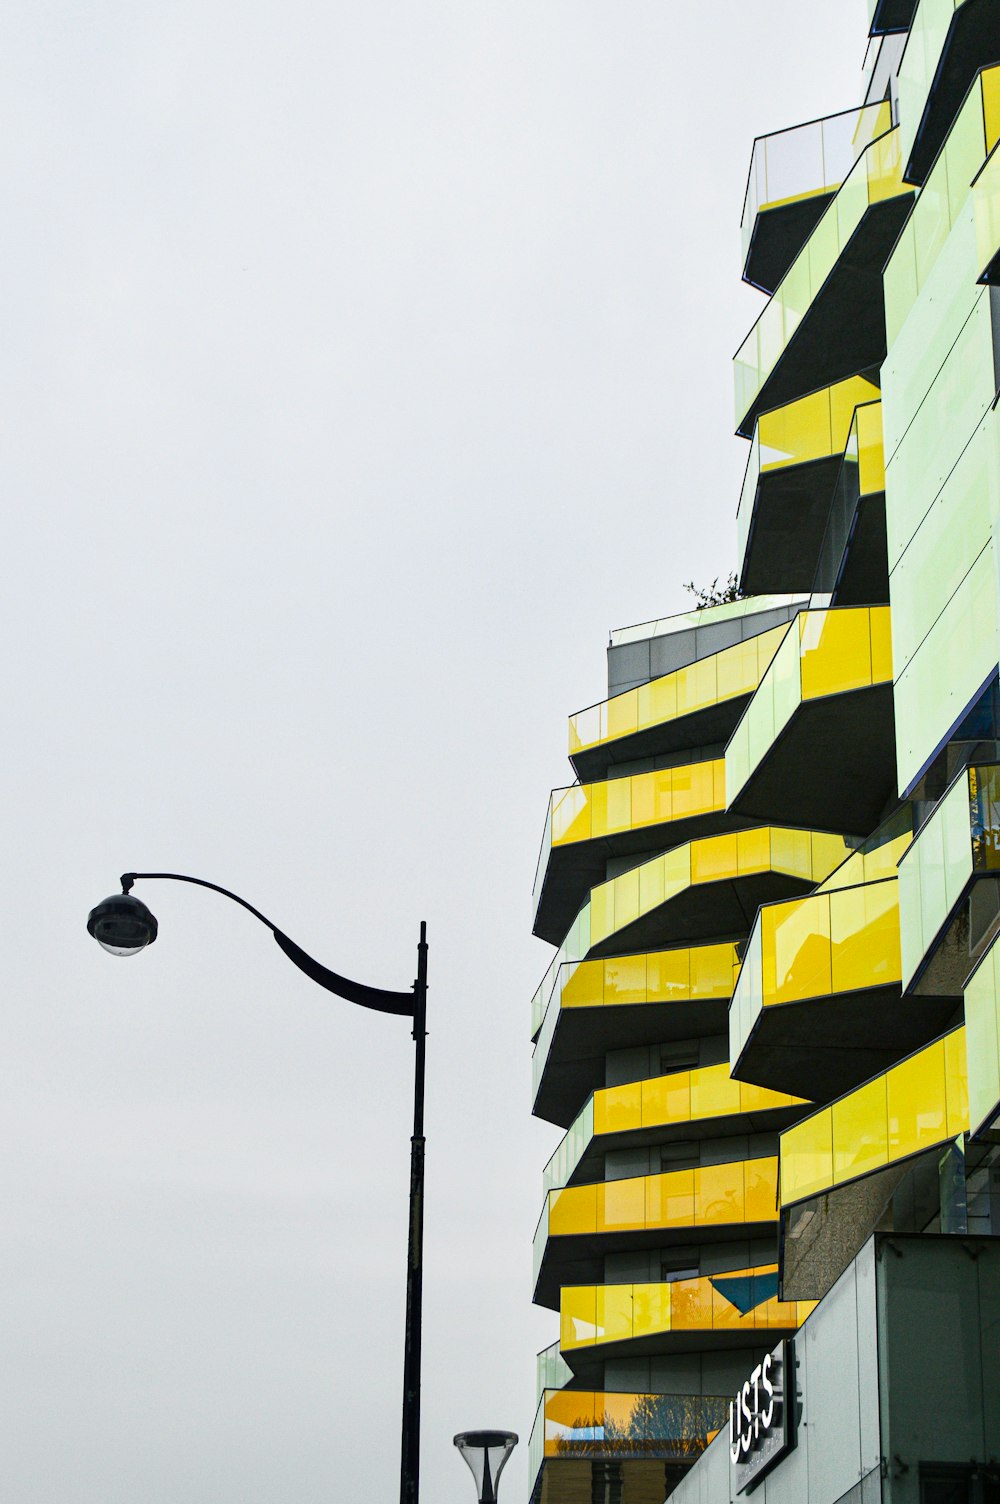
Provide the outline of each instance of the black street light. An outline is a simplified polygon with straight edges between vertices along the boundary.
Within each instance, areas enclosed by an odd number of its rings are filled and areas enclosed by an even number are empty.
[[[408,992],[387,991],[350,980],[320,965],[247,901],[214,883],[175,873],[125,873],[121,879],[122,893],[105,899],[88,914],[87,930],[107,952],[117,956],[134,956],[157,939],[158,923],[146,905],[130,894],[135,880],[166,879],[189,883],[215,891],[241,905],[267,927],[286,956],[314,982],[348,1001],[385,1013],[412,1017],[415,1047],[414,1110],[411,1141],[401,1460],[400,1504],[419,1504],[420,1392],[422,1288],[423,1199],[425,1138],[423,1129],[428,948],[425,922],[421,922],[416,979]]]
[[[453,1444],[458,1448],[471,1470],[475,1480],[479,1504],[496,1504],[500,1474],[518,1441],[518,1436],[511,1432],[481,1430],[460,1433],[453,1438]]]

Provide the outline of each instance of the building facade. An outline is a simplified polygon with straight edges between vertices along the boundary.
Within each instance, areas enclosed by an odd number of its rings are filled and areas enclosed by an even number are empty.
[[[534,890],[534,931],[556,950],[532,1004],[534,1113],[566,1130],[546,1169],[534,1253],[534,1300],[558,1313],[558,1340],[540,1356],[530,1471],[532,1504],[727,1504],[759,1488],[760,1504],[1000,1500],[1000,1332],[1000,915],[1000,151],[1000,0],[870,0],[871,31],[861,105],[754,142],[743,220],[744,275],[767,299],[735,358],[736,424],[750,451],[737,513],[740,598],[612,634],[606,700],[569,718],[571,785],[551,795]]]

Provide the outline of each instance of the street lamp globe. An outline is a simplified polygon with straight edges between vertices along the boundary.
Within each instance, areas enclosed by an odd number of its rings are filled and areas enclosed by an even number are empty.
[[[122,893],[105,899],[91,910],[87,922],[87,930],[109,954],[125,957],[136,955],[156,940],[158,929],[156,918],[145,904],[135,897]]]
[[[454,1443],[469,1466],[475,1479],[479,1504],[496,1504],[499,1476],[518,1441],[516,1433],[493,1430],[480,1430],[460,1433],[454,1437]]]

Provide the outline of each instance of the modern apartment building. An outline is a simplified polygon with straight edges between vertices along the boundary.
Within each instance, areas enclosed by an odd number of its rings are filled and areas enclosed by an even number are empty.
[[[767,299],[735,358],[736,426],[750,450],[737,516],[741,598],[612,634],[606,700],[569,718],[571,785],[551,795],[534,891],[534,929],[556,952],[533,1001],[534,1113],[566,1130],[546,1169],[534,1253],[535,1301],[558,1313],[558,1340],[540,1356],[529,1474],[534,1504],[727,1504],[758,1488],[760,1504],[943,1504],[1000,1497],[1000,1175],[1000,223],[1000,0],[870,0],[871,28],[861,105],[754,142],[743,220],[744,275]]]

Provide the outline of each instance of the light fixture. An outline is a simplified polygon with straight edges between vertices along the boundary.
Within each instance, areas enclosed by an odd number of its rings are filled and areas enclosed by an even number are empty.
[[[516,1433],[493,1430],[480,1430],[460,1433],[454,1437],[454,1443],[469,1466],[475,1479],[479,1504],[496,1504],[498,1486],[500,1474],[518,1441]]]

